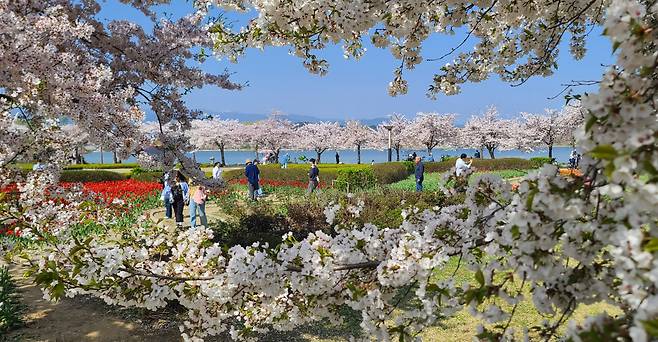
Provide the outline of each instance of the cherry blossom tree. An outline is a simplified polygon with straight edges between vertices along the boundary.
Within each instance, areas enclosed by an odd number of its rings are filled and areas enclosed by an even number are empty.
[[[284,148],[288,148],[292,146],[295,135],[294,127],[293,123],[288,120],[280,113],[275,112],[265,120],[259,121],[246,127],[250,141],[258,153],[259,148],[267,149],[273,153],[275,161],[278,163],[280,150]]]
[[[411,121],[406,118],[403,114],[393,113],[395,114],[390,115],[389,120],[377,126],[377,131],[382,143],[382,146],[388,147],[388,142],[389,130],[383,127],[387,126],[391,127],[391,138],[392,148],[394,148],[396,152],[396,160],[400,161],[400,151],[405,144],[410,144],[414,135],[411,126]]]
[[[376,131],[356,120],[351,120],[346,122],[344,129],[342,131],[341,139],[345,148],[356,148],[357,154],[357,164],[361,163],[361,148],[367,146],[370,144],[376,143],[377,139]]]
[[[545,115],[525,113],[521,113],[523,120],[523,135],[532,142],[531,145],[544,145],[548,147],[548,157],[553,159],[553,147],[555,143],[567,141],[571,142],[573,139],[573,132],[582,122],[582,115],[580,112],[580,108],[573,105],[567,105],[561,111],[551,110],[547,109]]]
[[[363,55],[363,39],[369,35],[377,47],[388,47],[401,62],[389,89],[394,95],[406,91],[403,70],[421,63],[421,43],[433,32],[467,32],[464,38],[476,37],[475,48],[461,53],[460,44],[447,53],[459,53],[434,78],[429,93],[457,93],[464,82],[477,82],[496,74],[504,81],[520,83],[535,75],[549,76],[557,67],[557,50],[567,36],[572,56],[582,58],[591,25],[602,25],[616,52],[616,62],[601,77],[598,92],[582,96],[585,120],[575,135],[578,146],[584,152],[583,177],[565,178],[550,164],[520,180],[517,190],[493,175],[480,175],[470,184],[463,203],[425,211],[405,210],[401,226],[382,228],[369,224],[337,230],[333,236],[318,231],[299,241],[287,233],[276,250],[265,244],[231,247],[226,251],[214,241],[213,231],[203,226],[175,232],[143,218],[131,229],[94,235],[81,242],[73,233],[72,226],[92,216],[110,224],[115,217],[103,210],[84,211],[84,194],[78,188],[49,191],[61,201],[46,199],[43,189],[56,184],[58,171],[71,145],[71,137],[62,133],[52,117],[67,114],[94,138],[105,137],[134,152],[145,136],[131,125],[144,115],[136,106],[136,90],[148,80],[158,85],[147,96],[159,118],[159,127],[171,115],[172,134],[160,134],[157,141],[178,157],[187,146],[180,133],[192,112],[181,109],[179,87],[197,86],[186,77],[190,70],[184,60],[191,43],[202,45],[206,35],[198,35],[198,21],[190,21],[194,34],[167,20],[147,36],[135,24],[123,23],[107,30],[95,17],[100,5],[93,1],[0,1],[2,96],[0,167],[2,184],[16,180],[6,165],[47,148],[52,149],[51,162],[44,172],[32,172],[19,184],[20,206],[2,203],[2,221],[14,220],[25,238],[37,240],[37,247],[22,252],[47,299],[86,294],[101,298],[108,303],[156,310],[175,300],[188,312],[181,328],[183,339],[195,341],[227,331],[233,339],[249,339],[270,329],[286,330],[320,320],[340,321],[340,310],[346,305],[361,312],[363,334],[379,340],[412,339],[425,328],[463,309],[488,323],[479,326],[475,338],[483,340],[515,340],[521,333],[528,339],[554,340],[562,330],[564,340],[656,340],[658,321],[658,229],[658,145],[656,141],[658,81],[658,5],[653,1],[628,0],[514,3],[507,1],[437,3],[426,1],[214,1],[225,8],[238,8],[259,16],[234,32],[220,22],[209,26],[216,53],[234,58],[250,47],[288,44],[312,72],[326,73],[327,63],[314,53],[328,44],[342,42],[348,56]],[[526,334],[509,326],[526,297],[547,320]],[[613,317],[605,313],[567,324],[578,306],[603,301],[616,305],[622,311]],[[436,269],[452,269],[451,256],[463,261],[456,268],[469,267],[475,275],[468,282],[434,277]],[[325,213],[329,222],[359,211],[359,202],[327,206]],[[150,14],[151,6],[167,4],[167,0],[124,1]],[[406,308],[398,311],[400,291],[414,298]],[[24,129],[16,124],[16,114],[39,129]],[[195,3],[204,15],[211,2]]]
[[[238,142],[241,137],[240,133],[244,131],[241,123],[237,120],[213,118],[209,120],[196,120],[192,121],[191,129],[188,132],[192,144],[197,148],[202,148],[215,147],[219,149],[220,153],[221,163],[226,165],[225,154],[225,149],[232,147],[239,147]]]
[[[196,52],[204,48],[208,51],[215,46],[206,29],[205,7],[199,7],[199,11],[174,20],[159,18],[151,10],[152,2],[124,1],[143,12],[152,20],[153,28],[146,30],[137,24],[122,20],[107,21],[98,15],[104,3],[93,1],[48,1],[23,0],[0,2],[1,23],[3,35],[0,57],[0,91],[3,131],[9,128],[6,124],[16,115],[29,123],[34,135],[48,134],[50,122],[63,116],[88,132],[92,144],[117,151],[120,159],[140,153],[140,146],[146,146],[144,136],[140,134],[139,126],[144,117],[143,107],[152,110],[159,124],[175,123],[179,134],[200,113],[185,106],[182,95],[192,89],[213,84],[221,89],[239,89],[240,85],[230,82],[228,72],[216,75],[203,72],[195,62],[202,62],[207,57]],[[180,150],[185,144],[171,145],[185,140],[161,136],[159,140],[170,150]],[[30,152],[19,148],[12,151],[13,156],[3,161],[2,166],[18,157],[29,157]],[[64,166],[68,159],[54,159],[60,154],[50,154],[47,163]],[[36,144],[28,150],[48,149],[48,144]],[[201,177],[201,170],[191,169],[183,172]],[[186,165],[185,155],[182,151],[178,157]],[[1,144],[14,144],[8,140],[3,140]],[[62,156],[70,155],[69,151],[63,151]],[[62,148],[71,149],[65,143]]]
[[[321,155],[327,150],[337,148],[341,145],[341,138],[343,135],[342,131],[343,129],[338,122],[321,122],[317,123],[309,123],[296,128],[296,135],[294,144],[294,148],[315,150],[316,154],[316,159],[319,164],[321,161]]]
[[[472,116],[465,126],[462,130],[461,139],[463,146],[480,149],[486,148],[491,158],[494,159],[496,150],[508,150],[524,146],[526,144],[519,141],[523,139],[519,123],[514,120],[500,119],[496,108],[492,105],[481,116]]]
[[[415,144],[425,146],[429,154],[432,155],[432,150],[438,146],[449,146],[454,144],[454,140],[458,133],[454,125],[455,114],[424,113],[418,113],[416,117],[413,121],[409,129],[410,133],[414,138]]]

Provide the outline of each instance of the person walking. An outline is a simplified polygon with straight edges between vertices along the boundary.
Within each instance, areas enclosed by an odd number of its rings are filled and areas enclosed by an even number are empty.
[[[258,167],[251,162],[248,158],[246,161],[245,173],[245,177],[247,178],[249,198],[254,201],[256,200],[256,193],[259,188],[259,171]]]
[[[336,151],[335,158],[336,164],[340,164],[340,156],[338,152],[339,151]]]
[[[311,167],[308,173],[309,179],[308,187],[306,192],[307,194],[311,194],[318,187],[319,183],[319,170],[317,166],[316,161],[313,157],[309,160]]]
[[[570,168],[576,168],[576,159],[578,155],[578,151],[577,153],[576,149],[573,149],[570,154],[569,161]]]
[[[172,217],[172,201],[173,203],[171,187],[168,177],[168,173],[165,173],[164,177],[163,178],[163,188],[161,196],[161,201],[165,202],[164,203],[165,209],[165,217],[169,219],[173,218]]]
[[[223,172],[222,168],[224,165],[219,162],[215,162],[214,165],[212,172],[212,178],[215,179],[222,179],[222,172]]]
[[[259,170],[258,177],[258,187],[256,191],[256,197],[260,197],[264,196],[263,188],[260,185],[260,172]],[[258,170],[258,166],[260,163],[261,162],[257,159],[256,159],[254,161],[254,165]]]
[[[416,188],[416,192],[420,192],[423,190],[424,172],[424,165],[419,156],[415,156],[415,170]]]
[[[286,169],[288,168],[288,164],[290,161],[290,156],[287,152],[283,157],[281,167],[282,169]]]
[[[481,157],[480,153],[477,149],[474,154],[474,158],[476,159],[480,159]]]
[[[207,192],[205,187],[202,185],[197,187],[190,201],[189,210],[191,227],[195,227],[196,225],[197,209],[198,211],[202,226],[207,227],[207,217],[205,211],[205,203],[207,196]]]
[[[186,177],[178,170],[175,177],[174,185],[171,185],[172,203],[175,218],[176,226],[181,228],[183,224],[183,211],[185,204],[189,204],[189,186]]]
[[[472,160],[468,163],[467,164],[465,160],[468,156],[464,153],[463,152],[457,160],[456,159],[455,168],[455,172],[457,177],[461,176],[471,167],[473,160]]]

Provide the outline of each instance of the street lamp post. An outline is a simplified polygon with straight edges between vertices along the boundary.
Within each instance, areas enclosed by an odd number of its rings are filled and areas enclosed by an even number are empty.
[[[392,132],[393,126],[391,125],[384,125],[383,127],[388,130],[388,162],[391,162],[392,160]]]

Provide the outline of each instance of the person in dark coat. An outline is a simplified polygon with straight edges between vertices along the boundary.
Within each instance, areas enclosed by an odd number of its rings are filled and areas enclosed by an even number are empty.
[[[255,201],[256,199],[257,190],[259,189],[259,168],[255,165],[248,159],[246,160],[245,175],[246,179],[247,177],[247,182],[249,194],[249,198]]]
[[[415,159],[415,171],[416,187],[416,191],[420,193],[423,189],[424,173],[424,165],[421,160],[421,158],[417,156]]]
[[[182,227],[183,223],[183,210],[185,205],[189,203],[189,186],[186,177],[179,171],[175,175],[175,180],[171,186],[171,197],[172,205],[174,213],[176,225],[178,227]]]
[[[338,151],[337,151],[335,155],[336,164],[340,164],[340,157]]]
[[[313,157],[308,161],[310,161],[311,167],[308,174],[309,176],[309,180],[308,187],[306,192],[307,194],[311,194],[317,187],[319,183],[319,170],[317,166],[316,161]]]

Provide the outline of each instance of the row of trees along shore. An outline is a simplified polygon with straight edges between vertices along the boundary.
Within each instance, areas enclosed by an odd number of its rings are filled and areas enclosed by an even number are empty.
[[[271,151],[278,161],[281,149],[315,150],[317,160],[321,162],[324,151],[339,149],[355,149],[357,153],[357,162],[361,164],[361,152],[363,148],[383,149],[388,147],[389,127],[391,131],[391,146],[396,155],[395,160],[400,161],[400,151],[404,148],[422,148],[430,154],[436,147],[455,148],[471,148],[480,150],[481,154],[486,150],[491,158],[495,158],[495,151],[515,149],[530,150],[537,148],[548,148],[548,157],[552,157],[553,146],[558,143],[572,144],[574,129],[582,123],[583,117],[580,106],[572,104],[566,106],[561,110],[548,110],[541,114],[521,113],[520,118],[510,119],[500,118],[495,107],[489,107],[483,114],[471,117],[462,128],[454,125],[456,114],[418,113],[415,118],[409,119],[401,114],[392,114],[387,121],[373,128],[365,125],[356,120],[348,121],[343,125],[337,122],[323,122],[300,124],[294,124],[279,114],[274,114],[264,120],[251,123],[242,123],[237,120],[214,118],[192,121],[191,128],[187,133],[195,149],[219,149],[221,158],[221,162],[225,164],[225,149],[250,149]],[[150,125],[145,129],[153,130],[156,126]]]

